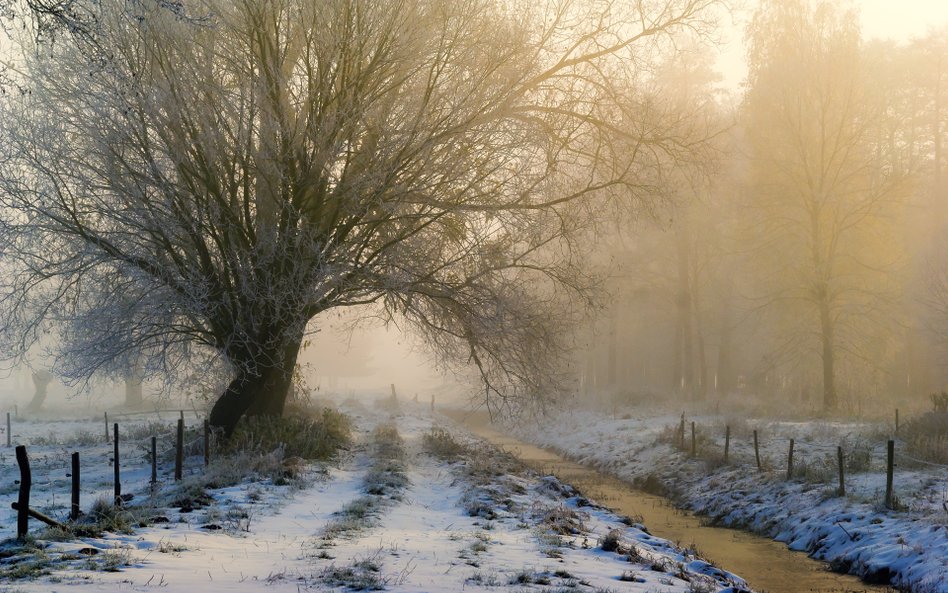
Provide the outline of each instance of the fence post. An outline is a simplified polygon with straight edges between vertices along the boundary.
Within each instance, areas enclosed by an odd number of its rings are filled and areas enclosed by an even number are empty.
[[[157,439],[154,435],[151,438],[151,475],[150,484],[153,486],[157,484]]]
[[[685,447],[685,414],[686,413],[682,412],[680,420],[679,435],[679,448],[684,451]]]
[[[791,438],[790,441],[788,457],[787,476],[786,478],[788,481],[792,479],[793,465],[793,457],[794,443],[794,439]]]
[[[728,463],[729,452],[730,434],[730,427],[726,426],[725,444],[724,451],[724,464]]]
[[[204,463],[205,467],[209,467],[210,457],[210,428],[208,419],[203,420],[203,428],[204,432],[203,436],[204,444]]]
[[[894,440],[888,440],[887,445],[887,469],[886,482],[885,507],[890,510],[894,508],[893,503],[894,451]]]
[[[693,420],[691,423],[691,457],[696,457],[696,432],[695,423]]]
[[[17,531],[17,538],[22,540],[28,534],[29,507],[29,503],[31,484],[31,472],[25,445],[20,445],[16,447],[15,454],[20,473],[20,480],[18,498]]]
[[[838,479],[839,477],[838,495],[842,497],[846,495],[845,489],[844,476],[844,459],[842,447],[838,445],[837,449],[838,465]]]
[[[175,461],[174,477],[175,481],[181,480],[182,476],[183,454],[183,444],[184,426],[183,411],[182,413],[182,417],[179,418],[177,423],[176,438]]]
[[[119,424],[114,422],[113,429],[114,429],[113,442],[114,470],[114,504],[117,506],[121,506],[122,502],[121,493],[120,470],[119,443]]]
[[[897,407],[895,410],[895,434],[898,435],[899,431],[899,410]]]
[[[756,463],[758,471],[762,470],[761,469],[761,464],[759,452],[758,437],[758,431],[755,429],[753,432],[754,447]]]
[[[434,412],[435,408],[435,397],[433,393],[431,396],[431,402],[430,406],[431,412]]]
[[[71,463],[72,467],[71,478],[71,502],[70,519],[74,521],[78,519],[80,514],[80,460],[78,452],[73,452],[71,456]]]
[[[6,421],[7,443],[7,447],[12,446],[12,441],[11,417],[9,412],[6,412]]]
[[[107,411],[105,413],[104,411],[105,430],[105,434],[106,442],[108,443],[110,442],[110,438],[109,423]]]

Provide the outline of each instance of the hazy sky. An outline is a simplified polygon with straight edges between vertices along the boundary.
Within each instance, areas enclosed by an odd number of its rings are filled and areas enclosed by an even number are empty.
[[[864,36],[868,38],[876,37],[904,40],[925,34],[929,29],[948,25],[948,0],[853,0],[853,4],[860,10]],[[726,86],[735,89],[739,88],[746,74],[745,51],[743,45],[743,29],[752,9],[736,14],[734,27],[727,36],[726,43],[722,46],[718,66],[725,79]],[[756,0],[748,0],[747,5],[751,7],[756,5]]]

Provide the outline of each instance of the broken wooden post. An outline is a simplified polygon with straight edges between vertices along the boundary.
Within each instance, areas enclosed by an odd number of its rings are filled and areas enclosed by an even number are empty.
[[[27,508],[27,514],[53,527],[65,529],[64,525],[58,521],[42,513],[31,508]],[[11,502],[11,508],[20,512],[21,505],[17,502]]]
[[[894,440],[887,440],[887,465],[885,503],[885,507],[890,510],[894,509],[893,498],[894,458]]]
[[[113,467],[114,471],[114,502],[115,506],[120,506],[122,503],[121,493],[120,470],[119,445],[119,427],[118,423],[114,423],[113,448],[114,463]]]
[[[846,495],[845,491],[844,474],[844,459],[843,450],[841,446],[837,446],[838,468],[838,479],[839,483],[838,488],[838,495],[842,497]]]
[[[758,436],[758,431],[755,429],[753,432],[754,445],[755,455],[757,468],[760,472],[761,468],[761,464],[759,451]]]
[[[726,426],[725,444],[724,451],[724,464],[728,463],[729,452],[730,434],[730,427]]]
[[[209,467],[210,457],[210,429],[209,422],[206,418],[203,422],[203,427],[204,435],[203,433],[204,455],[204,463],[205,467]]]
[[[70,519],[74,521],[78,519],[80,514],[80,461],[78,452],[73,452],[71,458],[72,467],[71,478],[71,504]]]
[[[154,435],[151,438],[151,475],[150,484],[154,487],[157,483],[157,439]]]
[[[29,505],[31,482],[31,472],[25,445],[20,445],[16,447],[15,454],[20,473],[20,480],[18,497],[17,534],[17,538],[21,540],[27,535],[28,531]]]
[[[792,479],[793,461],[794,439],[791,438],[790,441],[788,457],[787,474],[786,478],[788,481]]]
[[[183,412],[177,423],[176,438],[175,460],[174,477],[175,481],[179,481],[182,477],[183,455],[183,445],[184,425]]]

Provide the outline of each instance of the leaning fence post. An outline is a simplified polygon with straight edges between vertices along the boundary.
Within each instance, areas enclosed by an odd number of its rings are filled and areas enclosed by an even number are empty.
[[[152,435],[151,440],[151,475],[150,484],[153,486],[157,484],[157,437]]]
[[[788,457],[787,474],[786,478],[788,481],[792,479],[793,465],[793,457],[794,443],[794,439],[791,438],[790,441]]]
[[[119,507],[122,503],[121,493],[120,470],[119,443],[119,423],[114,423],[113,447],[114,465],[114,504]]]
[[[179,418],[177,423],[176,438],[175,461],[174,478],[176,481],[181,480],[182,476],[183,454],[183,443],[184,427],[183,412],[181,417]]]
[[[846,495],[845,489],[844,476],[844,461],[843,450],[841,446],[837,446],[838,468],[838,480],[839,478],[838,495],[842,497]]]
[[[729,455],[730,431],[730,427],[726,426],[725,444],[724,451],[724,463],[727,464]]]
[[[71,456],[71,463],[72,467],[71,478],[71,502],[70,519],[74,521],[78,519],[80,514],[80,458],[78,452],[73,452]]]
[[[28,534],[29,507],[29,503],[31,484],[31,472],[25,445],[20,445],[16,447],[15,454],[20,473],[20,480],[18,498],[17,531],[17,538],[22,540]]]
[[[753,432],[754,448],[757,468],[760,472],[761,468],[761,464],[759,451],[758,436],[758,431],[755,429]]]
[[[206,418],[203,422],[203,427],[204,435],[203,433],[204,449],[204,463],[205,467],[209,467],[210,457],[210,429],[209,422]]]
[[[894,440],[888,440],[887,445],[887,469],[886,482],[885,507],[890,510],[894,508],[893,501],[894,453]]]

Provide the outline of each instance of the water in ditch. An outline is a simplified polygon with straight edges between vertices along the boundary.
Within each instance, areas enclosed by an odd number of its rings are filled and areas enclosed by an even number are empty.
[[[628,484],[598,471],[568,460],[554,453],[523,442],[493,429],[483,414],[469,414],[456,416],[469,430],[512,453],[531,467],[554,475],[578,488],[588,497],[624,515],[640,517],[652,534],[685,545],[694,544],[705,558],[745,579],[752,588],[760,593],[839,593],[892,591],[887,587],[864,584],[856,577],[829,572],[825,563],[810,558],[803,553],[789,550],[785,544],[739,530],[705,525],[694,514],[676,509],[664,498],[636,490]]]

